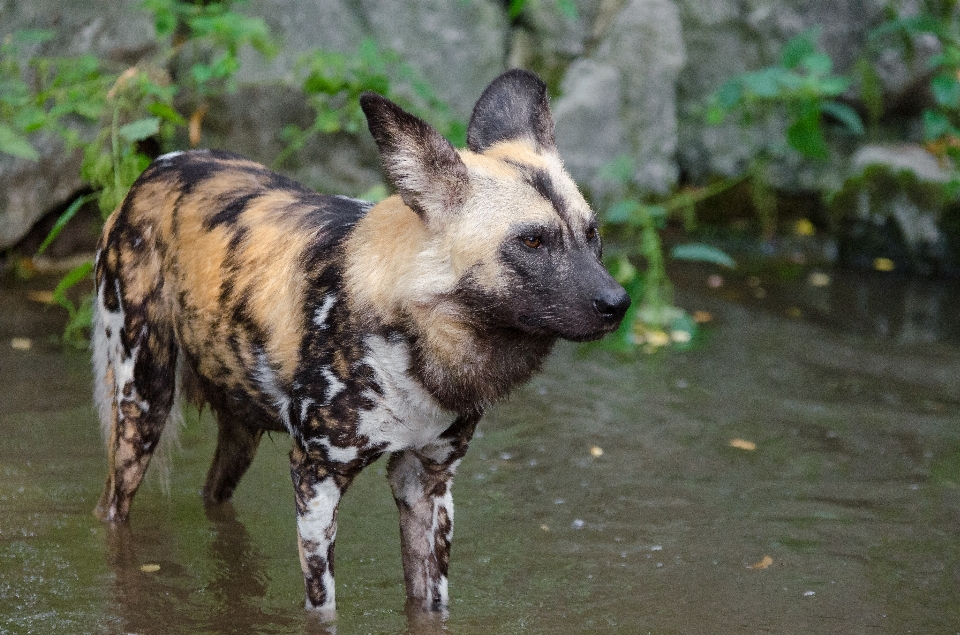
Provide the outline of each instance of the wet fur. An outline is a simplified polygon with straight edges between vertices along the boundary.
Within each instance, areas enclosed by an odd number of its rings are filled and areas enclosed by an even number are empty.
[[[143,174],[104,228],[96,263],[97,294],[93,332],[95,395],[108,447],[108,477],[96,513],[106,521],[123,522],[164,429],[179,416],[181,398],[213,408],[219,429],[217,446],[202,494],[207,505],[227,500],[253,459],[263,431],[286,431],[292,436],[291,471],[296,501],[298,540],[309,608],[331,611],[335,604],[333,552],[339,500],[357,472],[388,453],[388,476],[399,510],[405,580],[409,597],[427,609],[445,606],[453,518],[451,480],[485,408],[536,373],[558,337],[586,341],[615,329],[630,301],[601,265],[596,219],[559,162],[544,85],[531,74],[513,70],[498,78],[479,99],[469,128],[467,149],[456,150],[428,125],[377,94],[361,100],[386,173],[398,194],[376,205],[344,197],[320,195],[245,158],[225,152],[199,151],[161,156]]]

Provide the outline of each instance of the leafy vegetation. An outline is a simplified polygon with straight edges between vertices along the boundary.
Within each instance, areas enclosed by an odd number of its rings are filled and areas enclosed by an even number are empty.
[[[852,84],[851,78],[834,74],[832,58],[817,49],[820,28],[806,30],[784,45],[779,64],[736,76],[725,83],[708,99],[707,119],[710,124],[720,124],[729,117],[736,116],[740,125],[746,128],[757,126],[762,130],[758,137],[764,140],[743,175],[749,181],[753,205],[759,217],[762,235],[769,239],[775,234],[777,221],[776,198],[769,184],[768,169],[771,163],[793,152],[809,159],[821,161],[830,157],[824,123],[826,119],[837,122],[851,134],[864,134],[864,126],[857,112],[838,99]],[[763,134],[771,129],[779,129],[782,134]]]
[[[892,14],[888,20],[870,33],[868,50],[860,66],[865,79],[864,84],[869,87],[874,83],[872,59],[878,59],[886,49],[892,48],[900,50],[910,61],[916,57],[915,43],[922,35],[933,38],[940,52],[927,59],[928,88],[934,102],[922,111],[923,140],[928,150],[941,157],[948,157],[953,160],[954,176],[949,186],[951,198],[960,198],[960,174],[957,170],[960,163],[960,34],[955,13],[955,2],[945,2],[937,12],[934,7],[913,16],[903,17]],[[882,101],[867,92],[873,119],[879,120],[882,113]]]

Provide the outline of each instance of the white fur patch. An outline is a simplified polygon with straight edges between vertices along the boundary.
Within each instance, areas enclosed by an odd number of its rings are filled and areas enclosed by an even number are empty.
[[[346,385],[337,378],[327,367],[322,370],[322,374],[327,383],[327,387],[324,399],[324,406],[329,405],[332,401],[334,397],[346,388]]]
[[[304,540],[320,545],[324,545],[322,554],[326,555],[326,546],[332,541],[327,539],[327,533],[334,519],[334,515],[341,496],[340,491],[332,478],[318,482],[313,489],[313,495],[306,503],[306,510],[303,515],[298,516],[298,529],[300,537]]]
[[[340,491],[333,479],[329,478],[316,484],[313,489],[313,497],[306,501],[306,512],[298,516],[297,526],[305,556],[316,554],[326,558],[330,544],[335,541],[336,529],[334,525],[335,513],[340,497]],[[335,586],[333,577],[328,564],[322,576],[322,582],[325,592],[325,603],[321,606],[313,606],[307,598],[307,609],[332,609],[335,605]],[[310,543],[316,547],[307,551],[306,542]]]
[[[186,153],[183,151],[174,151],[162,155],[156,158],[155,162],[167,162],[181,155]]]
[[[336,462],[343,463],[347,463],[356,459],[359,453],[359,449],[355,446],[349,446],[345,447],[335,446],[326,438],[320,438],[316,439],[312,439],[307,442],[308,445],[318,445],[324,448],[328,458]]]
[[[325,295],[322,303],[315,313],[313,323],[319,329],[324,330],[328,328],[327,319],[331,309],[337,300],[337,295],[333,293]]]
[[[443,409],[437,401],[410,372],[411,356],[407,342],[391,342],[379,336],[370,336],[365,341],[369,353],[363,360],[373,369],[378,383],[383,393],[382,397],[369,390],[367,396],[377,404],[374,408],[360,413],[358,432],[369,438],[372,444],[385,444],[384,452],[390,452],[410,448],[420,448],[435,442],[438,438],[454,421],[456,415]]]
[[[279,417],[284,426],[291,436],[295,436],[293,427],[290,420],[290,410],[291,396],[281,389],[278,378],[264,352],[260,351],[257,356],[257,362],[254,372],[254,377],[258,385],[270,398],[273,404],[277,408]]]

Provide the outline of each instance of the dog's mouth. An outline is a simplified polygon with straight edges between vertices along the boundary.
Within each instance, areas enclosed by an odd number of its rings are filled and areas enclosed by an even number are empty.
[[[533,334],[550,336],[575,342],[585,342],[596,341],[617,330],[622,322],[622,316],[612,319],[593,319],[567,324],[552,324],[545,318],[541,316],[521,315],[518,318],[518,323],[523,331]]]

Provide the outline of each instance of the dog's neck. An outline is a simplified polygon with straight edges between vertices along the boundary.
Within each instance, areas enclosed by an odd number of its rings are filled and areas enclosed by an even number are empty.
[[[455,291],[458,281],[450,264],[440,250],[433,248],[433,237],[416,214],[397,197],[391,197],[372,208],[358,224],[345,243],[344,283],[354,316],[366,327],[402,333],[411,345],[412,371],[446,409],[458,412],[476,411],[503,397],[537,371],[555,343],[555,337],[531,335],[506,326],[495,326],[479,322]]]

